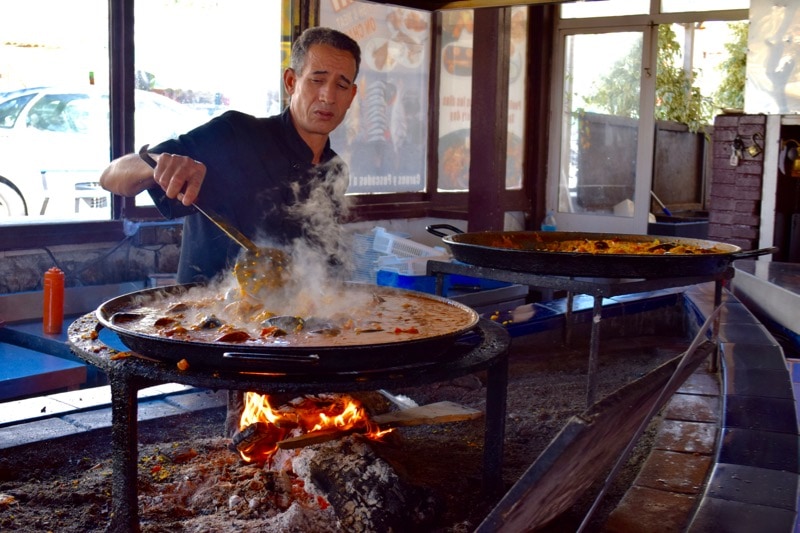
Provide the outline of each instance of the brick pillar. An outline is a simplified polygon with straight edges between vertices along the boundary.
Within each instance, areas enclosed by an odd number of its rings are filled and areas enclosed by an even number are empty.
[[[747,147],[753,144],[753,134],[758,133],[764,138],[766,126],[766,115],[720,115],[715,118],[713,140],[713,160],[708,201],[709,221],[709,239],[738,246],[745,250],[758,248],[763,174],[763,152],[754,158],[745,151],[736,166],[730,165],[734,139],[739,136]]]

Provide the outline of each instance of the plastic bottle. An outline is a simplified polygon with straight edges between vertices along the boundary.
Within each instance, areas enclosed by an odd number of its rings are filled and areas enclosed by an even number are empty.
[[[43,329],[45,334],[61,334],[64,316],[64,295],[65,275],[58,267],[52,267],[44,274],[43,323]]]
[[[557,231],[557,226],[555,216],[553,211],[548,211],[546,216],[543,220],[541,224],[541,231]]]

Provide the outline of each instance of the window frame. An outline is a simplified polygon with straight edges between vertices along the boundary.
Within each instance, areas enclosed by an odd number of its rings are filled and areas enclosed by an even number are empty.
[[[494,180],[471,174],[470,183],[473,198],[490,194],[494,205],[489,215],[485,209],[469,209],[469,192],[441,192],[436,189],[436,159],[438,136],[436,129],[438,108],[436,104],[440,64],[437,54],[432,54],[429,94],[431,118],[428,138],[427,187],[426,192],[353,195],[352,220],[364,221],[430,217],[467,220],[470,225],[482,227],[498,227],[497,213],[520,211],[530,214],[543,202],[541,193],[534,190],[535,184],[530,176],[542,175],[544,160],[542,156],[542,140],[546,135],[545,121],[536,118],[546,107],[535,110],[533,97],[541,98],[548,92],[530,81],[526,94],[530,107],[526,127],[527,146],[523,168],[522,190],[504,190],[505,174],[500,172]],[[133,40],[134,24],[134,0],[109,0],[109,71],[111,160],[133,151],[133,124],[135,77]],[[107,221],[91,221],[52,223],[31,223],[0,226],[0,250],[13,250],[52,246],[117,241],[124,238],[123,224],[125,220],[164,220],[154,207],[136,206],[133,199],[113,195],[112,200],[112,219]],[[291,0],[292,17],[298,17],[302,24],[294,26],[295,34],[314,22],[314,2],[302,3],[297,0]],[[540,74],[546,71],[546,60],[540,44],[550,42],[546,37],[528,38],[529,65],[534,64]],[[539,23],[532,22],[534,9],[529,7],[529,35],[535,27],[544,32],[549,32],[546,20],[552,20],[553,6],[536,6]],[[437,50],[441,23],[439,14],[434,13],[433,49]],[[491,73],[481,75],[478,83],[498,87],[495,68]],[[478,132],[473,138],[473,146],[476,140],[494,143],[492,136]],[[493,163],[482,162],[477,158],[473,162],[475,168],[492,168]],[[541,80],[542,76],[529,70],[528,80]],[[497,49],[485,51],[488,57],[496,57]],[[498,13],[511,8],[497,8]]]
[[[561,81],[564,66],[564,43],[567,36],[585,33],[607,33],[646,30],[644,51],[650,54],[643,57],[643,66],[655,65],[656,53],[657,27],[662,24],[691,23],[706,21],[732,21],[749,20],[748,10],[739,9],[674,13],[660,13],[660,0],[650,0],[650,14],[584,18],[560,18],[560,8],[555,22],[553,47],[556,59],[551,79],[552,101],[555,109],[560,108],[562,96]],[[652,173],[652,157],[655,141],[654,137],[655,123],[654,109],[655,101],[655,76],[644,76],[641,82],[639,129],[639,143],[637,151],[637,164],[636,185],[640,203],[642,197],[647,197],[645,190],[639,190],[643,185],[642,180]],[[566,221],[564,230],[574,230],[587,226],[600,227],[598,231],[638,233],[643,221],[646,229],[646,211],[639,210],[633,219],[585,214],[562,213],[560,220]],[[558,179],[561,144],[561,124],[553,122],[548,150],[550,163],[545,186],[549,206],[556,206],[558,201]]]

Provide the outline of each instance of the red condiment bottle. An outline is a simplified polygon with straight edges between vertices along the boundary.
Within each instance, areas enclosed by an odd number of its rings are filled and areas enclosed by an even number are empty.
[[[64,295],[65,275],[58,267],[51,267],[44,275],[43,322],[43,329],[45,334],[61,334],[64,316]]]

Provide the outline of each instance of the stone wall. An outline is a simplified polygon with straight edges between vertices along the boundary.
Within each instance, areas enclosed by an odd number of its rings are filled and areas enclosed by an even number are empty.
[[[766,115],[721,115],[716,117],[714,125],[713,150],[713,165],[710,183],[709,206],[709,239],[723,242],[738,246],[745,250],[758,248],[762,193],[763,169],[763,153],[751,157],[745,150],[735,166],[731,163],[731,157],[734,152],[733,142],[738,136],[748,148],[753,144],[753,135],[759,133],[764,138],[766,125]]]
[[[50,267],[57,266],[65,272],[65,286],[74,287],[136,281],[147,281],[151,274],[169,274],[177,271],[180,246],[181,224],[159,224],[140,228],[118,243],[96,243],[72,246],[59,246],[0,252],[0,294],[42,290],[43,275]]]

